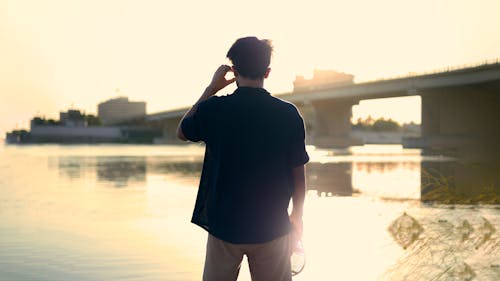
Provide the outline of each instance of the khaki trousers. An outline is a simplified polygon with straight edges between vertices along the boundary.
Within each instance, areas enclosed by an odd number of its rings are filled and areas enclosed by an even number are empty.
[[[207,249],[203,277],[203,281],[236,281],[239,273],[243,256],[246,255],[248,260],[252,281],[291,281],[289,235],[283,236],[269,242],[258,244],[234,244],[223,241],[209,234],[207,244]]]

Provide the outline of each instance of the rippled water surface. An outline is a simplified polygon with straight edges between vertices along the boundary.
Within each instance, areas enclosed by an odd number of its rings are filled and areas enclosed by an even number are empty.
[[[205,148],[201,146],[138,146],[116,145],[70,146],[40,145],[36,146],[0,146],[0,280],[201,280],[207,233],[190,222]],[[319,150],[309,146],[311,161],[308,165],[308,192],[306,203],[304,243],[307,257],[307,267],[294,280],[500,280],[500,271],[498,230],[500,226],[498,206],[431,206],[420,203],[420,170],[422,161],[454,161],[450,159],[422,156],[420,150],[403,149],[399,146],[365,146],[341,150]],[[238,280],[250,280],[248,269],[244,264]]]

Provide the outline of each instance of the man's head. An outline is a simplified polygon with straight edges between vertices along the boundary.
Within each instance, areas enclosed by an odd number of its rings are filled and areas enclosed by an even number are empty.
[[[227,58],[229,58],[233,64],[235,73],[237,75],[254,80],[258,80],[268,77],[270,61],[273,49],[272,45],[270,40],[264,39],[261,40],[255,37],[246,37],[239,39],[232,45],[227,54]]]

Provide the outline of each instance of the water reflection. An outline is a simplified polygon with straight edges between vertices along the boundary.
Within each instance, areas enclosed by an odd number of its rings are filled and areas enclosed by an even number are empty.
[[[307,164],[307,183],[308,189],[316,191],[319,195],[334,196],[351,196],[353,192],[352,183],[352,163],[318,163],[312,162]]]
[[[0,186],[3,191],[0,206],[0,280],[141,280],[200,280],[205,250],[206,233],[189,223],[195,199],[199,176],[202,166],[203,149],[196,146],[183,148],[167,146],[24,146],[0,150]],[[480,206],[442,206],[420,203],[421,170],[429,168],[445,173],[467,173],[452,167],[463,163],[440,157],[424,157],[418,151],[392,146],[323,151],[310,149],[311,161],[308,165],[308,186],[310,190],[306,203],[304,244],[308,255],[308,264],[297,280],[443,280],[457,276],[442,275],[447,269],[467,263],[468,267],[457,268],[455,272],[473,271],[477,280],[498,280],[499,209]],[[390,225],[405,212],[422,226],[423,230],[405,250],[389,232]],[[248,269],[243,266],[239,281],[251,280]],[[404,231],[406,223],[400,223],[398,229]],[[398,200],[379,200],[382,198],[398,198]]]
[[[420,163],[417,161],[412,162],[410,161],[403,162],[354,162],[355,170],[370,173],[380,173],[391,172],[397,169],[402,169],[416,171],[414,170],[419,170]]]
[[[57,158],[57,166],[60,175],[75,180],[81,179],[94,174],[97,181],[111,183],[116,187],[125,187],[132,183],[137,184],[144,183],[146,179],[147,169],[147,162],[146,157],[131,157],[109,156],[83,157],[84,156],[62,156]]]
[[[201,175],[202,165],[201,159],[174,159],[167,157],[149,157],[148,160],[148,168],[152,173],[157,174],[172,174],[179,175],[184,177],[193,178],[197,178]]]
[[[95,166],[98,181],[109,182],[115,183],[115,187],[126,187],[129,182],[140,183],[145,183],[147,169],[146,164],[146,157],[97,157]]]
[[[368,196],[379,198],[387,200],[416,199],[420,198],[420,159],[410,159],[402,162],[357,162],[353,163],[353,185],[355,192]]]
[[[82,172],[84,172],[85,171],[84,166],[87,166],[86,161],[87,163],[87,159],[83,157],[59,157],[57,163],[58,168],[60,176],[64,176],[69,178],[72,179],[78,179],[82,178]],[[51,162],[50,160],[52,159],[49,159],[49,167]]]
[[[365,157],[358,159],[349,159],[350,155],[334,155],[328,156],[336,161],[312,161],[307,164],[307,185],[310,192],[315,192],[320,196],[350,196],[357,194],[393,198],[419,198],[420,174],[420,158],[410,159],[406,161],[393,161],[380,158],[380,154],[373,159]],[[122,188],[132,186],[144,186],[148,176],[175,176],[176,178],[197,181],[200,175],[202,167],[202,158],[159,156],[100,156],[92,157],[86,156],[58,156],[57,161],[57,168],[60,175],[73,180],[88,178],[94,178],[98,182],[106,183],[112,186]]]
[[[60,175],[70,179],[75,180],[95,175],[96,181],[101,182],[108,183],[115,187],[126,187],[132,185],[140,185],[145,183],[148,174],[155,175],[176,175],[188,178],[198,178],[201,172],[202,163],[199,159],[193,160],[178,158],[167,157],[125,156],[97,156],[93,157],[77,156],[61,156],[57,158],[57,168]],[[54,162],[49,160],[49,163]]]

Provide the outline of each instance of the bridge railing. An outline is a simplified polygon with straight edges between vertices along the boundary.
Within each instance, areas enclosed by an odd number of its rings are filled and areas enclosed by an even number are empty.
[[[374,80],[368,80],[358,81],[355,83],[364,83],[384,81],[389,80],[407,78],[421,76],[426,75],[430,75],[444,73],[452,71],[456,71],[482,67],[495,65],[500,64],[500,58],[493,59],[486,59],[482,61],[474,63],[465,64],[434,69],[429,71],[419,72],[409,72],[406,74],[399,75],[373,79]]]

